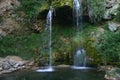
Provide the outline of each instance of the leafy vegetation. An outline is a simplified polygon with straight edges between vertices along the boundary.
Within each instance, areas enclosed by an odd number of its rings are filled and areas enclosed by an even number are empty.
[[[117,65],[119,63],[120,59],[120,36],[119,38],[120,34],[120,31],[119,31],[115,33],[113,32],[106,32],[105,36],[104,34],[104,39],[100,41],[102,42],[99,44],[99,48],[98,49],[99,51],[104,64],[116,64]]]
[[[15,9],[15,11],[17,15],[18,18],[19,16],[22,26],[25,24],[25,26],[30,27],[30,29],[33,25],[33,23],[37,22],[37,19],[38,15],[42,8],[43,3],[45,3],[45,1],[43,0],[19,0],[21,4],[18,8]]]
[[[21,5],[18,9],[19,11],[23,11],[25,13],[26,17],[31,18],[29,19],[33,18],[35,18],[33,17],[37,15],[35,14],[38,14],[42,5],[43,1],[44,0],[20,0]]]
[[[53,58],[54,64],[73,64],[73,57],[75,52],[79,45],[85,49],[88,57],[90,61],[89,63],[91,64],[95,64],[95,65],[103,63],[104,64],[115,64],[119,63],[120,59],[120,31],[116,32],[111,32],[107,31],[101,38],[101,33],[99,36],[99,31],[100,27],[96,27],[96,25],[86,24],[83,23],[83,27],[81,31],[77,32],[77,31],[72,25],[72,0],[52,0],[54,1],[49,0],[43,1],[45,0],[18,0],[21,2],[21,6],[15,10],[17,13],[19,18],[25,18],[21,21],[28,23],[24,25],[27,26],[27,27],[21,26],[21,29],[19,29],[15,31],[11,34],[7,36],[0,39],[0,56],[15,55],[20,56],[25,59],[36,58],[38,61],[38,57],[41,65],[49,62],[49,54],[48,56],[49,51],[49,31],[44,31],[45,26],[42,25],[42,29],[38,34],[36,30],[34,32],[27,28],[29,26],[32,27],[36,23],[37,27],[40,22],[39,20],[38,22],[38,17],[43,17],[44,14],[44,19],[41,21],[43,22],[45,21],[46,15],[48,11],[49,6],[51,5],[55,7],[56,11],[56,16],[53,20],[52,33],[52,48]],[[104,6],[103,4],[104,0],[86,0],[88,1],[84,2],[85,10],[83,11],[86,11],[88,7],[89,16],[91,20],[93,23],[97,23],[101,21],[103,17],[104,11]],[[117,16],[115,19],[116,21],[120,21],[120,11],[119,11]],[[104,30],[106,31],[108,26],[105,24]],[[40,12],[45,9],[45,11],[41,16]],[[0,22],[2,22],[2,16],[0,16]],[[44,6],[42,5],[44,2]]]
[[[116,21],[120,22],[120,6],[118,9],[118,12],[114,19]]]
[[[2,57],[9,55],[16,55],[21,57],[25,59],[28,59],[32,57],[33,55],[34,57],[35,50],[38,50],[41,44],[40,39],[41,38],[39,34],[32,33],[27,35],[25,34],[21,34],[17,35],[19,34],[15,35],[17,34],[7,36],[2,38],[1,40],[0,38],[0,44],[1,42],[0,49],[0,56],[4,56]]]
[[[105,9],[104,4],[104,0],[87,0],[88,8],[88,13],[90,18],[93,23],[96,23],[101,21],[102,20]]]

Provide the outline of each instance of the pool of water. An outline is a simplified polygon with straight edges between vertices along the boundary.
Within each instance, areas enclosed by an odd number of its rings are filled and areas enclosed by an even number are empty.
[[[46,72],[42,73],[34,71],[21,71],[10,74],[5,74],[7,75],[0,76],[0,80],[104,80],[104,72],[98,72],[97,70],[93,69],[88,69],[84,70],[86,69],[81,70],[77,70],[69,68],[55,68],[55,71],[53,72]]]

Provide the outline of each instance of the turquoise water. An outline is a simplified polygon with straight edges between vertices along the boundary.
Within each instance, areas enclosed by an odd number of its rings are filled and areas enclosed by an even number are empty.
[[[25,71],[17,72],[10,74],[1,76],[0,79],[1,80],[104,80],[104,74],[103,72],[99,72],[95,70],[90,69],[86,70],[76,70],[69,68],[58,68],[53,72],[48,72],[40,73],[33,71]]]

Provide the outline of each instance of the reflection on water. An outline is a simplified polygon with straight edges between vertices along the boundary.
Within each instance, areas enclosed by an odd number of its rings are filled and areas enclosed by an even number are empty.
[[[90,69],[86,70],[85,69],[83,70],[76,70],[68,68],[59,68],[58,70],[57,68],[55,72],[53,72],[39,73],[34,71],[30,71],[18,72],[11,74],[2,76],[1,78],[0,76],[0,80],[104,80],[103,77],[104,77],[104,73],[103,72],[99,72],[95,70]]]

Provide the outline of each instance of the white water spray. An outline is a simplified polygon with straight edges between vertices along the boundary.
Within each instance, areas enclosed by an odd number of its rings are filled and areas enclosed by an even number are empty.
[[[51,5],[50,8],[50,9],[47,15],[46,20],[46,26],[49,27],[49,45],[48,43],[49,49],[49,63],[48,67],[36,70],[38,71],[36,72],[50,72],[54,71],[53,67],[52,66],[52,19],[53,9]]]
[[[73,0],[73,22],[75,27],[78,27],[76,28],[77,30],[77,35],[80,36],[79,33],[82,28],[82,0]],[[87,67],[86,66],[87,56],[86,58],[86,53],[85,49],[80,47],[79,45],[78,48],[74,56],[74,64],[73,68],[76,69],[86,69]]]
[[[78,0],[73,0],[73,20],[74,26],[76,26],[79,30],[82,20],[82,9],[81,0],[80,1]]]

